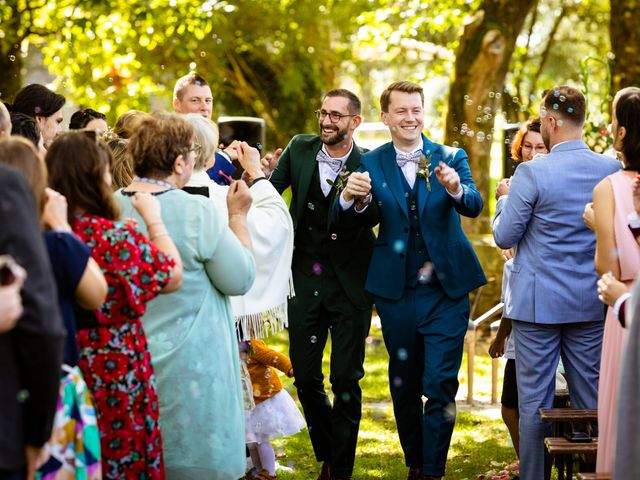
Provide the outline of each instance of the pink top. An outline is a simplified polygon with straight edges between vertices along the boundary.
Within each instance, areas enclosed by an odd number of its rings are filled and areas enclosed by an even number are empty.
[[[620,268],[620,281],[627,281],[633,280],[640,272],[640,251],[634,237],[628,227],[628,214],[634,211],[632,196],[632,186],[634,177],[628,175],[622,170],[608,176],[612,186],[615,202],[614,231],[615,241],[618,251],[618,256]]]

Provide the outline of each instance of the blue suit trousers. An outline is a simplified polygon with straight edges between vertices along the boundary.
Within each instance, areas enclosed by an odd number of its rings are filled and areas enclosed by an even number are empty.
[[[455,397],[459,385],[457,377],[461,362],[465,335],[468,326],[469,306],[468,294],[452,300],[439,285],[419,285],[414,288],[405,288],[402,296],[398,301],[375,297],[376,310],[381,318],[383,336],[389,355],[389,380],[398,432],[408,467],[422,467],[424,475],[443,476],[456,414]],[[421,398],[426,396],[426,404]]]

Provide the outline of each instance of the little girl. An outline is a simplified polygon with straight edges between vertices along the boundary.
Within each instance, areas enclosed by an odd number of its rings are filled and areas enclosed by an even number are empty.
[[[268,440],[275,438],[286,437],[297,433],[305,427],[305,421],[297,406],[287,391],[283,389],[276,368],[284,373],[289,377],[293,377],[293,370],[290,360],[284,355],[267,347],[263,341],[252,338],[248,345],[246,363],[249,371],[256,407],[251,411],[245,410],[246,422],[246,439],[253,464],[258,473],[254,476],[254,480],[271,480],[276,479],[275,468],[275,453]]]

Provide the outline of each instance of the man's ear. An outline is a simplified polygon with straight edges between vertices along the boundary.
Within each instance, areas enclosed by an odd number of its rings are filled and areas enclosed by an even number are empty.
[[[353,129],[356,129],[362,122],[362,117],[359,115],[357,115],[353,117],[353,119],[352,126],[353,124]]]
[[[178,113],[182,113],[181,110],[181,104],[180,100],[176,97],[174,97],[173,100],[173,107],[174,111]]]
[[[382,122],[386,125],[388,125],[387,123],[387,119],[388,113],[383,111],[381,113],[381,118]]]

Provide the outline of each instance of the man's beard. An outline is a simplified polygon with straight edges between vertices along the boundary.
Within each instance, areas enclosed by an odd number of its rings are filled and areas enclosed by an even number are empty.
[[[320,134],[322,142],[327,145],[332,146],[340,143],[348,137],[348,133],[347,128],[340,130],[337,126],[330,134],[326,134],[326,133],[322,131],[322,125],[320,128]]]

